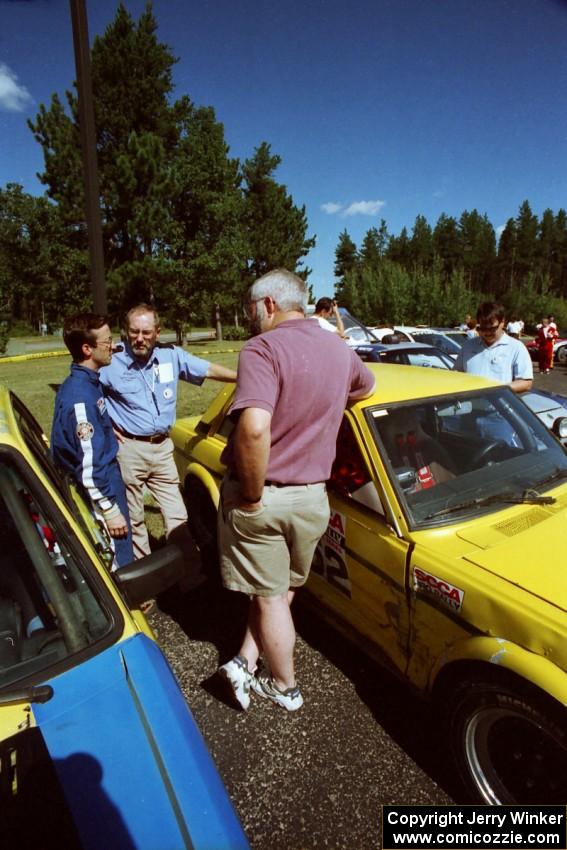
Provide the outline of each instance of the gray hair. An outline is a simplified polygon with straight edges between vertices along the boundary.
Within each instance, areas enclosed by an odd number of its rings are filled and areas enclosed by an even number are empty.
[[[276,303],[279,309],[284,312],[295,311],[305,313],[308,300],[308,295],[305,283],[299,276],[285,269],[275,269],[260,277],[251,287],[249,291],[249,297],[252,302],[270,296]]]

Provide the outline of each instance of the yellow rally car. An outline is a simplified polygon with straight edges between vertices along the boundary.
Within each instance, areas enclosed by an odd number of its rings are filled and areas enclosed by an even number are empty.
[[[472,796],[486,803],[565,803],[567,792],[567,453],[559,442],[510,389],[467,375],[383,364],[374,367],[377,389],[373,396],[347,408],[337,442],[337,454],[328,488],[332,507],[328,529],[318,548],[305,594],[333,624],[365,650],[394,669],[420,691],[429,694],[445,710],[455,760]],[[198,542],[214,562],[215,517],[223,468],[219,459],[233,425],[227,414],[233,390],[225,387],[203,416],[179,420],[172,434],[176,447],[176,460]]]

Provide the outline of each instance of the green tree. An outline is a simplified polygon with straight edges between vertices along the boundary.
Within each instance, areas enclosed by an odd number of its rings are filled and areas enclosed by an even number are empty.
[[[415,220],[411,238],[409,244],[409,250],[412,266],[415,268],[427,269],[431,267],[433,260],[433,241],[431,228],[424,216],[418,215]]]
[[[433,231],[433,241],[434,253],[442,262],[444,271],[446,275],[450,276],[455,269],[463,265],[463,254],[462,235],[455,218],[448,216],[443,213],[439,218]]]
[[[175,112],[168,103],[172,89],[172,69],[175,59],[167,46],[158,42],[156,35],[157,25],[149,4],[136,25],[124,6],[120,3],[115,19],[102,36],[94,39],[91,58],[102,217],[106,262],[109,269],[128,261],[136,261],[151,254],[155,243],[159,241],[168,222],[168,200],[172,192],[171,157],[178,140]],[[81,235],[84,243],[84,198],[77,97],[69,90],[66,94],[70,115],[66,113],[57,94],[53,95],[49,109],[42,104],[35,121],[28,123],[44,151],[44,171],[39,177],[48,188],[48,195],[58,203],[63,220]]]
[[[535,270],[536,260],[538,252],[538,242],[539,222],[537,217],[532,211],[529,203],[526,199],[521,205],[516,220],[516,241],[515,274],[522,280],[530,271]]]
[[[497,263],[498,271],[498,283],[496,293],[497,297],[507,290],[513,288],[516,275],[517,235],[516,223],[514,219],[509,218],[500,237],[498,248],[498,259]]]
[[[554,270],[553,274],[555,287],[556,291],[563,297],[567,297],[567,214],[564,209],[560,209],[555,217],[554,240],[553,256],[554,262]]]
[[[463,258],[463,267],[465,274],[465,282],[469,288],[477,293],[491,289],[496,257],[496,237],[494,229],[486,215],[481,216],[477,209],[471,211],[464,211],[459,220]]]
[[[24,192],[19,184],[8,184],[5,190],[0,190],[0,308],[7,310],[14,318],[26,320],[34,327],[44,316],[50,324],[59,322],[63,313],[71,308],[79,309],[86,306],[85,294],[89,291],[85,252],[68,244],[66,230],[58,208],[44,197],[35,197]]]
[[[363,265],[374,269],[378,268],[387,250],[389,238],[385,219],[381,219],[380,228],[370,228],[366,233],[363,239],[360,252],[360,260]]]
[[[346,276],[355,269],[359,259],[357,248],[346,229],[339,235],[339,240],[335,252],[334,274],[338,281],[335,285],[335,297],[343,303],[343,292]]]
[[[183,287],[177,286],[169,293],[171,315],[177,315],[180,309],[190,309],[197,320],[210,322],[214,303],[220,303],[226,318],[233,315],[235,304],[240,302],[247,255],[246,235],[243,227],[244,209],[239,161],[229,157],[229,148],[225,141],[223,124],[217,121],[212,107],[188,108],[184,117],[174,176],[176,191],[172,205],[172,224],[169,248],[164,253],[174,259],[179,267],[183,267]]]
[[[399,237],[391,236],[390,238],[387,251],[387,257],[393,262],[399,263],[404,269],[411,269],[411,256],[410,241],[407,230],[404,226],[401,231]]]
[[[315,244],[315,237],[307,237],[308,226],[305,207],[296,207],[284,184],[278,184],[273,175],[281,161],[280,157],[271,153],[270,145],[264,141],[255,151],[253,156],[244,162],[242,170],[244,181],[244,220],[248,252],[247,274],[248,280],[255,278],[274,268],[284,267],[297,272],[303,277],[307,277],[309,270],[299,268],[302,264],[301,260]]]

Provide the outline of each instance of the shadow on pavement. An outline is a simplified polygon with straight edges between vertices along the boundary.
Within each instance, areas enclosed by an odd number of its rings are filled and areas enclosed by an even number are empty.
[[[321,619],[316,613],[299,602],[293,609],[297,631],[304,641],[323,656],[352,682],[360,698],[372,713],[377,722],[399,747],[455,801],[464,802],[457,777],[452,767],[444,732],[443,720],[437,708],[420,698],[392,674],[368,657]],[[212,643],[218,651],[220,665],[232,657],[237,650],[245,628],[249,600],[245,595],[225,590],[217,583],[210,581],[187,594],[167,593],[160,596],[158,602],[160,610],[176,621],[190,639]],[[228,694],[221,679],[215,674],[200,684],[215,699],[235,709],[235,705]]]
[[[297,631],[306,642],[323,655],[352,682],[360,698],[367,706],[380,726],[413,761],[456,802],[466,802],[457,776],[451,761],[443,717],[438,707],[418,696],[416,692],[381,665],[367,656],[324,621],[310,608],[300,603],[294,613]]]

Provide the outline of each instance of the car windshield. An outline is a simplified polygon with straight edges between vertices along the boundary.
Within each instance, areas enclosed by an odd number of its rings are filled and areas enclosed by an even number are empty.
[[[497,510],[509,503],[549,501],[545,494],[567,474],[567,452],[511,390],[499,387],[478,392],[417,401],[401,405],[368,408],[367,413],[378,447],[392,478],[410,525],[415,528],[461,521],[481,511]]]
[[[415,341],[434,346],[447,354],[455,356],[460,352],[461,344],[452,337],[447,336],[442,333],[431,331],[417,331],[413,333]]]

